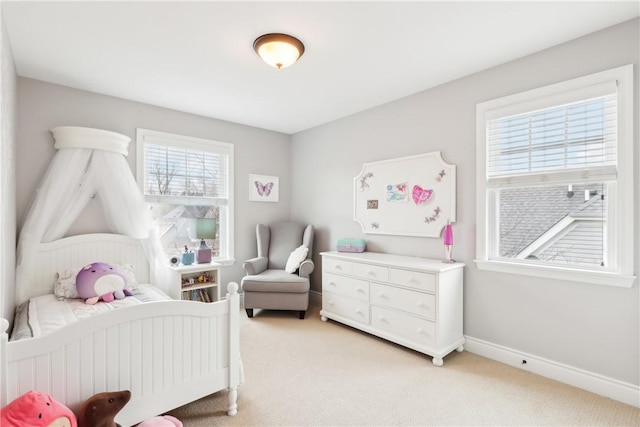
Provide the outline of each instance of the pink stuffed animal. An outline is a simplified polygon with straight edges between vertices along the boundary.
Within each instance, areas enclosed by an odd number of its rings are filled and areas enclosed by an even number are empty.
[[[36,391],[29,391],[14,400],[0,410],[0,426],[5,427],[77,427],[77,420],[75,414],[68,408],[55,400],[49,395]]]
[[[172,416],[168,415],[158,416],[142,422],[136,427],[183,427],[183,423],[179,420]]]
[[[87,304],[94,304],[101,300],[107,302],[111,302],[117,299],[121,299],[133,295],[127,283],[126,278],[123,272],[107,263],[97,262],[88,265],[82,268],[78,273],[76,277],[76,286],[79,296],[84,299]]]

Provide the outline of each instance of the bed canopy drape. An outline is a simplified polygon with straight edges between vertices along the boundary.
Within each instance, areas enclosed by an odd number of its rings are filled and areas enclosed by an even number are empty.
[[[36,295],[30,295],[25,272],[37,267],[37,259],[33,256],[35,245],[61,239],[89,202],[94,198],[100,203],[111,232],[141,239],[150,262],[154,284],[167,291],[168,271],[156,226],[125,158],[128,153],[129,137],[113,132],[97,129],[65,126],[51,129],[57,150],[39,187],[26,218],[18,241],[16,275],[16,305]]]

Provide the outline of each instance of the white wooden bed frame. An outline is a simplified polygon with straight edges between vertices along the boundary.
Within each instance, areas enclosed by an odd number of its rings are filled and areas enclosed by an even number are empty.
[[[237,283],[229,283],[226,299],[212,303],[173,300],[147,303],[119,309],[77,322],[46,336],[8,342],[9,321],[0,318],[0,408],[27,391],[36,390],[49,394],[76,413],[85,400],[97,393],[106,391],[131,390],[131,401],[116,415],[116,422],[124,426],[129,426],[226,388],[229,394],[228,415],[236,415],[237,387],[240,383],[239,326],[239,300]],[[108,234],[90,234],[71,237],[38,246],[38,270],[31,272],[29,297],[52,293],[56,272],[98,261],[132,264],[139,283],[150,283],[149,264],[140,241],[125,236]]]

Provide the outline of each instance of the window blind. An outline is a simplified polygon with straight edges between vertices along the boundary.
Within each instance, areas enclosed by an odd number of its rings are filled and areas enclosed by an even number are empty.
[[[204,198],[228,199],[228,170],[229,156],[225,153],[188,149],[165,145],[146,143],[144,166],[145,171],[144,182],[144,196]]]
[[[516,183],[532,183],[548,181],[550,173],[560,177],[564,176],[564,180],[574,182],[597,179],[615,179],[617,160],[617,96],[615,92],[589,99],[541,109],[527,113],[495,118],[487,121],[487,177],[489,186],[497,186]]]

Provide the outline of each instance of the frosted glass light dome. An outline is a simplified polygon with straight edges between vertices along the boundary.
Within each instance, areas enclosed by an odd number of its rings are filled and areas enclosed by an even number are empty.
[[[305,50],[303,44],[296,38],[285,34],[275,33],[270,33],[258,37],[254,42],[254,49],[259,56],[268,64],[279,69],[288,67],[297,61],[303,54]]]

